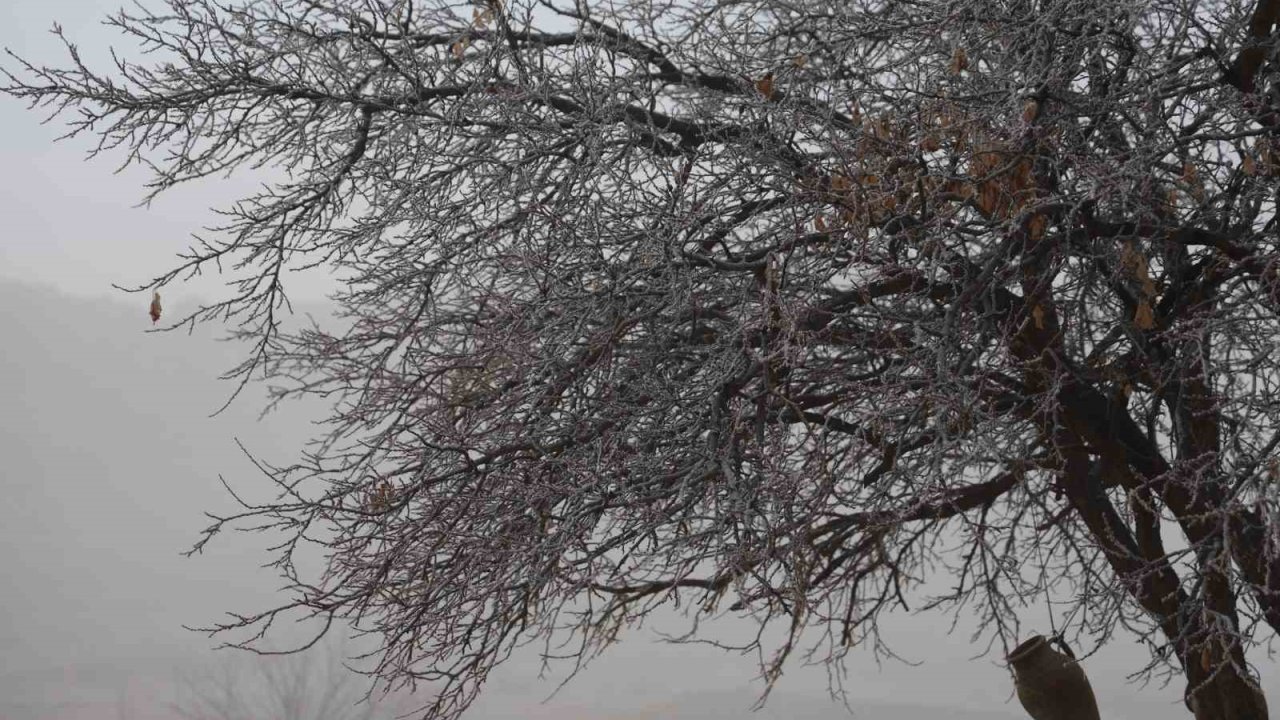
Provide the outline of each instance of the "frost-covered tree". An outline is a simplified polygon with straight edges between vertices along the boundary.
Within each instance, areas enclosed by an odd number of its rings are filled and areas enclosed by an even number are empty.
[[[517,643],[544,640],[571,663],[588,659],[657,607],[678,602],[692,620],[727,611],[758,620],[770,682],[795,648],[837,665],[853,646],[879,642],[877,619],[914,599],[940,611],[976,613],[985,641],[1005,650],[1017,643],[1020,613],[1052,603],[1061,631],[1087,651],[1123,630],[1147,641],[1153,671],[1185,675],[1188,705],[1201,720],[1266,718],[1249,666],[1280,625],[1280,321],[1278,0],[666,0],[492,0],[479,6],[430,0],[173,0],[165,8],[120,13],[111,22],[148,53],[100,69],[71,56],[60,68],[10,61],[6,93],[60,114],[73,131],[154,171],[153,192],[239,168],[265,168],[272,184],[238,203],[168,273],[134,289],[149,291],[216,267],[229,275],[229,294],[174,325],[220,320],[247,343],[240,379],[266,378],[277,399],[312,396],[332,401],[332,421],[291,467],[263,467],[282,492],[210,527],[267,525],[287,534],[278,562],[293,590],[279,605],[221,628],[256,632],[284,613],[351,623],[384,639],[379,673],[390,682],[429,680],[433,717],[454,718]],[[345,321],[297,332],[281,324],[289,269],[327,266],[348,282],[334,297]],[[303,537],[323,545],[325,571],[307,575],[290,561]]]

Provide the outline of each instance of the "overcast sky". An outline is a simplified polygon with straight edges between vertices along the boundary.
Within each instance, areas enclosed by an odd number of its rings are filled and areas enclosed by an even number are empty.
[[[179,557],[203,526],[202,510],[228,508],[218,475],[249,489],[259,480],[235,447],[236,438],[268,458],[286,462],[308,434],[309,408],[290,408],[259,422],[256,394],[247,396],[218,418],[208,417],[231,389],[214,378],[231,364],[236,348],[212,342],[214,333],[147,335],[146,298],[113,292],[110,283],[137,284],[168,268],[191,234],[213,219],[207,209],[234,198],[249,186],[242,181],[219,181],[173,193],[147,209],[136,208],[146,176],[133,170],[114,175],[113,157],[85,164],[88,139],[52,144],[60,129],[12,100],[0,97],[0,212],[5,219],[0,255],[0,539],[0,720],[46,720],[106,716],[125,695],[137,720],[167,718],[163,705],[173,667],[206,659],[211,641],[180,626],[211,622],[223,611],[259,609],[278,582],[261,569],[263,538],[227,538],[197,559]],[[526,652],[496,677],[472,717],[741,718],[760,687],[752,684],[755,659],[657,642],[653,630],[677,628],[660,617],[654,627],[628,637],[552,701],[539,704],[555,685],[538,679],[537,658]],[[969,708],[978,718],[1021,717],[1006,672],[993,657],[973,659],[984,648],[970,644],[966,625],[949,634],[947,618],[902,616],[889,623],[890,636],[918,667],[894,663],[879,669],[867,653],[854,657],[847,682],[862,717],[908,718],[938,716],[938,708]],[[57,60],[60,48],[47,30],[59,21],[90,59],[101,59],[113,36],[97,23],[117,3],[100,0],[8,0],[0,5],[0,44],[35,60]],[[1166,718],[1181,689],[1128,686],[1123,676],[1140,666],[1141,653],[1124,637],[1086,664],[1107,718]],[[825,697],[826,670],[794,666],[786,675],[764,718],[839,717]],[[217,292],[216,278],[167,291],[166,312],[172,315]],[[295,278],[290,294],[306,302],[320,302],[327,286],[325,277]],[[1268,668],[1268,689],[1280,687]]]

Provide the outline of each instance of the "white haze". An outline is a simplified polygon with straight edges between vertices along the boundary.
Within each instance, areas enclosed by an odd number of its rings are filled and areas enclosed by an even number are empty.
[[[219,537],[200,558],[181,558],[206,522],[201,512],[232,508],[218,477],[252,492],[267,492],[265,483],[236,447],[235,438],[270,461],[288,462],[308,434],[316,408],[290,406],[258,422],[261,394],[250,392],[219,417],[208,418],[232,389],[214,379],[237,358],[238,348],[213,342],[214,332],[147,334],[146,297],[116,294],[109,283],[139,283],[168,268],[191,234],[214,219],[208,211],[253,188],[243,177],[184,189],[146,209],[134,208],[146,177],[132,170],[113,176],[113,158],[85,164],[86,141],[51,144],[62,130],[7,98],[0,103],[0,353],[0,720],[68,720],[95,719],[168,720],[174,673],[209,662],[214,641],[181,628],[217,621],[223,612],[262,609],[280,582],[263,564],[268,536]],[[550,701],[556,678],[540,679],[537,655],[524,652],[494,677],[471,718],[742,719],[758,694],[755,658],[658,642],[656,631],[680,629],[671,618],[658,618],[648,628],[631,634]],[[966,624],[950,634],[947,617],[900,615],[888,624],[889,637],[917,668],[894,662],[879,668],[867,652],[854,655],[847,684],[857,717],[892,720],[1024,717],[1010,697],[1009,674],[991,657],[973,659],[983,648],[970,643]],[[97,24],[120,0],[10,0],[0,4],[0,44],[40,61],[60,62],[57,40],[44,32],[58,19],[91,60],[106,59],[106,45],[118,39]],[[1184,717],[1178,686],[1141,688],[1126,682],[1125,673],[1141,666],[1142,653],[1129,638],[1121,637],[1086,665],[1108,720]],[[828,699],[826,670],[795,663],[759,718],[839,718],[845,711]],[[220,292],[217,277],[164,293],[169,318]],[[316,302],[332,281],[314,276],[289,279],[296,298]],[[1269,690],[1280,686],[1270,662],[1264,680]],[[724,633],[744,630],[741,623],[723,626]]]

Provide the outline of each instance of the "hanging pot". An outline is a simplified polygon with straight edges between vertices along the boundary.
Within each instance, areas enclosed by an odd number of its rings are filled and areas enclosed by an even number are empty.
[[[1100,720],[1095,697],[1084,671],[1074,659],[1052,648],[1044,636],[1036,635],[1027,639],[1011,652],[1007,659],[1014,671],[1016,691],[1021,704],[1033,720]]]

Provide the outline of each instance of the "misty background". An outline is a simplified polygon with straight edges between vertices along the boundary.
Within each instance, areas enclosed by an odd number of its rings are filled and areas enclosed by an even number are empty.
[[[250,495],[271,492],[268,484],[238,448],[237,441],[269,463],[294,460],[323,407],[292,404],[259,419],[263,394],[253,386],[223,413],[211,418],[235,387],[216,378],[236,362],[244,348],[218,341],[220,329],[208,325],[193,332],[149,333],[148,296],[122,294],[110,284],[138,285],[174,265],[194,232],[215,220],[208,208],[223,205],[254,187],[254,179],[238,177],[177,189],[148,208],[136,208],[147,175],[131,168],[114,174],[119,156],[85,162],[89,137],[53,144],[63,129],[6,97],[0,107],[0,391],[0,720],[71,720],[126,717],[138,720],[170,720],[177,676],[201,672],[231,651],[212,652],[218,641],[182,628],[218,622],[227,611],[252,612],[269,606],[281,581],[264,564],[271,535],[220,535],[200,557],[181,557],[208,523],[201,513],[234,508],[218,477]],[[492,678],[470,718],[744,718],[761,691],[755,657],[661,642],[660,632],[684,629],[676,617],[661,617],[630,634],[549,701],[562,673],[543,678],[536,648],[520,653]],[[997,649],[984,658],[966,622],[952,630],[948,616],[899,614],[884,625],[888,638],[907,661],[878,665],[869,650],[854,653],[845,682],[856,718],[1024,718]],[[0,6],[0,45],[35,61],[61,62],[61,45],[47,31],[58,20],[91,63],[103,60],[116,36],[98,23],[116,0],[9,0]],[[1129,720],[1182,716],[1181,686],[1133,685],[1125,676],[1143,665],[1145,652],[1130,637],[1122,636],[1085,664],[1106,719]],[[828,671],[794,659],[760,718],[845,718],[848,712],[828,698]],[[222,279],[207,276],[162,292],[167,320],[221,295]],[[290,278],[287,288],[301,310],[322,314],[333,279],[315,272]],[[1280,673],[1259,653],[1265,690],[1280,690]],[[751,628],[738,620],[715,626],[727,637]]]

